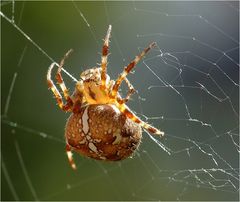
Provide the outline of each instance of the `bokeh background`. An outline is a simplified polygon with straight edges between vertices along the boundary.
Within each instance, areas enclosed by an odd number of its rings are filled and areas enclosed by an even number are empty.
[[[94,2],[22,1],[10,2],[1,0],[1,171],[1,200],[209,200],[239,200],[239,135],[238,131],[239,71],[239,2],[227,2],[207,1],[201,2],[183,1],[135,2],[100,1]],[[78,168],[75,172],[70,169],[65,152],[64,127],[68,115],[58,108],[51,92],[46,87],[46,73],[52,59],[58,63],[68,49],[73,48],[74,52],[66,62],[65,69],[78,79],[81,72],[88,68],[96,66],[100,61],[101,46],[109,24],[113,25],[108,73],[114,79],[135,55],[154,40],[159,46],[149,53],[128,78],[138,91],[129,103],[130,107],[144,120],[163,130],[166,134],[165,138],[154,137],[155,141],[144,131],[141,147],[132,158],[117,163],[101,162],[74,155]],[[73,92],[75,82],[67,75],[63,74],[67,86]],[[121,92],[124,94],[126,88],[124,84]],[[163,148],[168,148],[168,153]]]

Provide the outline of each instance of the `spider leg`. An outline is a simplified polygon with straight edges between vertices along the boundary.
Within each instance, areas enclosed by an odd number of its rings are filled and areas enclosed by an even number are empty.
[[[81,107],[85,104],[86,104],[86,100],[85,100],[83,92],[84,88],[83,81],[81,80],[76,83],[76,89],[73,94],[72,97],[74,103],[73,105],[72,112],[75,113],[79,113],[81,111]]]
[[[120,104],[124,104],[125,103],[129,101],[127,100],[129,100],[131,95],[135,93],[136,91],[133,86],[127,78],[125,77],[124,79],[127,84],[129,89],[126,97],[123,99],[119,97],[117,97],[118,101]]]
[[[72,155],[73,157],[73,154],[70,146],[67,144],[66,147],[66,151],[68,159],[69,162],[73,170],[76,170],[76,165],[74,161]]]
[[[156,134],[162,136],[164,135],[164,132],[163,132],[147,123],[143,121],[138,117],[124,104],[122,104],[117,101],[116,105],[120,111],[133,121],[141,126],[150,132],[154,134]]]
[[[110,24],[106,35],[104,40],[104,44],[102,48],[101,66],[101,85],[102,89],[106,90],[106,85],[107,69],[107,60],[109,49],[109,40],[111,32],[111,30],[112,26]]]
[[[69,94],[68,89],[67,89],[62,77],[61,72],[63,66],[65,61],[73,50],[71,48],[64,56],[61,61],[56,74],[56,78],[57,82],[59,85],[63,93],[64,97],[69,105],[72,105],[73,103],[73,102]]]
[[[47,74],[47,82],[48,86],[52,91],[55,97],[60,108],[64,111],[69,111],[71,108],[73,103],[72,103],[69,98],[66,104],[63,103],[62,97],[60,93],[54,84],[51,78],[51,73],[53,68],[55,64],[56,63],[52,63],[49,68]]]
[[[110,96],[111,98],[115,98],[119,89],[120,86],[122,82],[127,75],[136,65],[143,57],[149,50],[156,46],[156,43],[154,42],[152,43],[146,48],[137,56],[136,56],[134,60],[129,63],[124,69],[124,70],[120,75],[116,81],[112,89],[111,95]]]

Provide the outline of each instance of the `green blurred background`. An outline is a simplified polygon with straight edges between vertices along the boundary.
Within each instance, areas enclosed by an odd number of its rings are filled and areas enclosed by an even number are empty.
[[[1,16],[1,112],[2,116],[1,133],[1,155],[2,161],[1,200],[227,200],[238,200],[239,166],[239,149],[233,142],[239,143],[238,126],[238,86],[233,83],[239,83],[238,72],[239,56],[239,18],[238,2],[162,2],[119,2],[115,1],[81,2],[16,1],[14,5],[14,21],[32,40],[27,39],[10,23]],[[113,25],[108,74],[115,79],[124,66],[141,50],[154,40],[159,47],[149,53],[128,78],[139,92],[128,104],[142,119],[156,117],[147,121],[166,132],[166,137],[162,139],[155,137],[170,149],[170,156],[144,132],[141,146],[133,158],[117,163],[100,162],[74,155],[78,168],[77,172],[72,171],[65,156],[64,127],[68,115],[58,108],[51,92],[46,87],[46,73],[51,61],[49,56],[58,62],[69,49],[73,48],[74,52],[66,62],[66,68],[76,79],[84,69],[96,66],[100,61],[101,46],[109,24]],[[1,12],[11,20],[12,14],[12,2],[1,1]],[[64,79],[70,90],[74,91],[74,81],[65,74]],[[8,97],[15,74],[15,82],[10,99],[8,111],[5,111]],[[198,82],[202,84],[210,91],[200,90]],[[201,168],[208,169],[222,169],[222,171],[204,170],[193,171]],[[189,121],[186,106],[192,118],[199,121]],[[33,43],[37,44],[48,56],[44,55]],[[200,121],[211,124],[211,127],[202,125]],[[160,57],[161,52],[173,54]],[[174,85],[180,95],[168,85]],[[223,56],[224,51],[234,49]],[[219,68],[213,65],[216,61]],[[223,100],[215,99],[214,95]],[[211,157],[217,161],[217,166]],[[194,143],[200,146],[201,150]]]

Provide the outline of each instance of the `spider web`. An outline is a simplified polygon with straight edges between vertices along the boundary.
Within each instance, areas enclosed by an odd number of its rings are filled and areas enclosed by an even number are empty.
[[[235,201],[239,200],[239,52],[239,2],[162,2],[75,2],[41,2],[1,1],[1,58],[2,72],[1,81],[2,85],[1,124],[1,159],[2,177],[1,200],[220,200]],[[79,169],[75,172],[71,170],[65,154],[64,127],[68,114],[61,112],[56,105],[51,92],[47,90],[46,79],[47,69],[52,62],[58,62],[69,48],[73,48],[75,53],[66,61],[64,79],[71,92],[82,70],[95,66],[100,60],[101,40],[105,35],[109,24],[113,25],[108,70],[111,78],[116,78],[126,64],[138,53],[152,41],[156,41],[159,46],[150,52],[128,77],[137,92],[127,104],[139,117],[164,131],[166,137],[160,138],[144,132],[141,146],[133,158],[119,162],[109,163],[87,159],[75,154],[74,158]],[[126,86],[122,86],[122,95],[126,90]]]

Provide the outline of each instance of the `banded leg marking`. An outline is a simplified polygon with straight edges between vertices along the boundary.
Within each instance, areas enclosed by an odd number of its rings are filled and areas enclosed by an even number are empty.
[[[164,136],[164,132],[163,132],[158,129],[154,127],[149,124],[146,123],[139,118],[132,112],[128,108],[125,104],[120,104],[118,103],[117,105],[120,111],[125,114],[125,115],[136,123],[137,123],[147,130],[151,133],[162,136]]]
[[[76,165],[74,161],[72,156],[73,156],[71,149],[71,148],[67,143],[66,147],[66,151],[68,159],[69,162],[72,169],[75,170],[76,170]]]
[[[67,89],[62,77],[61,72],[62,68],[64,65],[65,61],[69,56],[72,52],[74,50],[70,49],[64,56],[61,61],[56,74],[56,78],[57,82],[59,85],[63,93],[64,97],[69,105],[72,105],[73,103],[73,102],[70,96],[69,97],[69,93],[68,89]]]
[[[117,98],[119,104],[123,104],[129,101],[130,98],[132,94],[134,94],[136,91],[133,86],[127,78],[125,77],[124,79],[127,84],[129,89],[126,97],[122,99],[123,98]]]
[[[101,85],[104,90],[106,89],[106,85],[107,69],[107,63],[109,48],[109,40],[111,32],[111,30],[112,26],[110,24],[106,35],[106,36],[104,40],[104,44],[102,48],[102,52],[101,65]]]
[[[120,86],[122,82],[127,75],[136,65],[143,57],[149,50],[156,46],[156,43],[154,42],[152,43],[146,48],[137,56],[136,56],[134,60],[127,65],[124,69],[124,70],[120,75],[116,81],[113,87],[113,88],[112,92],[110,96],[111,98],[115,98],[119,89]]]
[[[63,102],[62,97],[60,93],[54,84],[51,78],[51,74],[52,70],[55,65],[55,63],[52,63],[49,68],[47,74],[47,83],[49,88],[50,88],[54,95],[57,101],[58,106],[63,110],[65,111],[69,111],[70,110],[72,106],[72,102],[67,102],[65,105]]]

